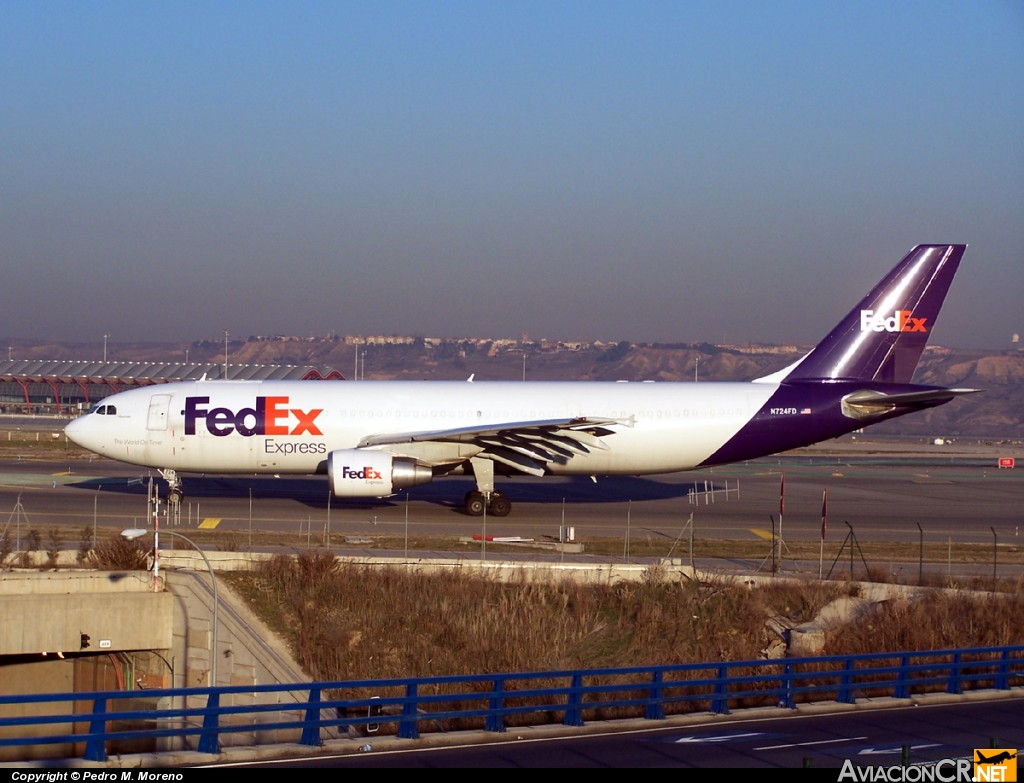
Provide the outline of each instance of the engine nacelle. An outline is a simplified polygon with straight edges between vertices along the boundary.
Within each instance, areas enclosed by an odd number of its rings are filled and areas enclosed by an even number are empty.
[[[387,497],[402,489],[430,482],[434,472],[428,467],[420,465],[413,459],[393,456],[385,452],[365,449],[344,449],[330,452],[327,461],[327,469],[332,493],[339,497]]]

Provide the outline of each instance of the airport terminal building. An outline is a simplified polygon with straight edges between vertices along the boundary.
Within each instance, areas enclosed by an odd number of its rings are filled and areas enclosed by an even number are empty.
[[[184,380],[217,379],[248,380],[345,380],[337,370],[322,371],[314,366],[193,363],[128,362],[54,361],[25,359],[0,362],[0,414],[77,416],[105,397],[131,388]]]

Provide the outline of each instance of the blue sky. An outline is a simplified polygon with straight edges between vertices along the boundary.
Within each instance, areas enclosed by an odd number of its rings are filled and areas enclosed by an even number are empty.
[[[914,243],[967,242],[970,246],[932,340],[956,347],[1003,348],[1024,326],[1024,4],[1018,0],[963,2],[609,2],[32,2],[0,3],[0,173],[0,256],[4,270],[0,338],[176,341],[260,334],[402,334],[656,341],[816,342]]]

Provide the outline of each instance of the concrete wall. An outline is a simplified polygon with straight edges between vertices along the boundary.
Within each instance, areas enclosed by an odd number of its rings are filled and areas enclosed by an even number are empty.
[[[292,684],[310,680],[291,658],[286,645],[250,613],[244,602],[223,582],[214,583],[200,556],[196,556],[198,572],[179,568],[177,563],[161,563],[159,592],[154,592],[152,572],[49,571],[0,573],[0,690],[5,694],[81,693],[86,704],[90,690],[125,690],[134,704],[146,704],[146,690],[221,685]],[[248,732],[224,735],[223,745],[294,741],[298,733],[261,731],[246,717]],[[65,757],[79,754],[82,749],[56,745],[7,749],[0,753],[0,760]],[[0,716],[9,717],[70,712],[71,703],[3,707]],[[295,703],[292,694],[245,694],[223,697],[220,704]],[[0,735],[29,737],[71,731],[70,725],[34,728],[15,727],[1,731]],[[156,740],[153,750],[175,750],[196,743],[197,738]],[[206,707],[204,697],[173,706]],[[81,633],[89,633],[90,647],[81,650]],[[268,714],[267,721],[283,720],[280,714]]]
[[[140,649],[162,649],[170,646],[171,597],[165,593],[153,593],[145,572],[86,572],[80,573],[31,572],[0,574],[0,656],[104,650],[112,652]],[[82,647],[83,634],[89,636],[87,649]]]
[[[661,577],[676,579],[681,577],[692,578],[695,570],[676,561],[667,562],[654,566],[639,564],[586,563],[561,563],[500,560],[500,555],[488,560],[455,558],[381,557],[368,554],[364,556],[338,556],[338,561],[371,567],[397,567],[432,573],[456,570],[473,572],[501,579],[524,577],[546,581],[563,578],[594,583],[614,583],[622,581],[638,581],[650,578],[654,571],[658,571]],[[210,564],[215,571],[247,570],[260,561],[276,556],[269,553],[221,552],[209,551],[205,553]],[[160,553],[160,569],[187,569],[202,572],[206,567],[201,555],[194,550],[167,550]]]
[[[148,658],[149,676],[155,679],[161,670],[169,672],[168,685],[177,688],[206,687],[213,682],[222,686],[307,683],[311,679],[292,658],[284,641],[252,614],[247,605],[222,579],[214,583],[198,554],[198,572],[161,560],[163,577],[173,601],[172,641],[161,658]],[[298,740],[298,732],[261,731],[248,714],[242,719],[249,731],[221,735],[221,746],[273,743]],[[221,696],[221,705],[281,704],[286,706],[295,702],[294,694],[255,694],[250,692]],[[198,737],[184,739],[168,739],[162,743],[160,750],[195,749]],[[175,706],[206,707],[205,696]],[[285,713],[267,713],[265,721],[276,722],[286,719]],[[297,720],[303,716],[297,709],[287,717]],[[135,655],[136,660],[143,661],[142,653]]]

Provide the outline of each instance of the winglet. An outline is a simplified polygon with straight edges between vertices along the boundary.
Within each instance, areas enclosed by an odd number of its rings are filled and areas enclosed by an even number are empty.
[[[919,245],[909,252],[870,293],[801,361],[788,372],[784,380],[851,379],[909,383],[935,324],[940,309],[967,245],[963,244]]]

